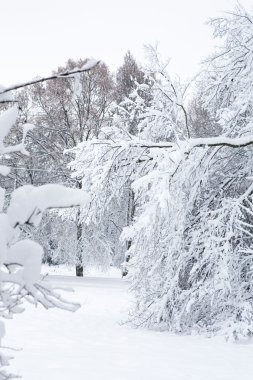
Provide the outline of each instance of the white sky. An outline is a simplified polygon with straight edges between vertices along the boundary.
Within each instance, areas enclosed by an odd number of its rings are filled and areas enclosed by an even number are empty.
[[[52,70],[66,62],[68,58],[76,59],[80,58],[91,57],[102,59],[114,70],[122,63],[125,52],[130,49],[138,61],[143,62],[144,58],[143,44],[159,42],[160,50],[163,56],[172,58],[171,65],[172,71],[184,78],[193,76],[197,72],[199,62],[207,56],[216,42],[213,41],[211,28],[205,24],[207,18],[220,15],[221,11],[233,9],[235,2],[230,0],[100,0],[0,0],[0,83],[6,85],[30,79],[36,76],[50,74]],[[252,0],[242,0],[241,4],[250,10],[253,4]]]

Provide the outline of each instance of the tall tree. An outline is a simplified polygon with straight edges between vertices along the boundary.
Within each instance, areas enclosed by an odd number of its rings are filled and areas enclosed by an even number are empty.
[[[117,70],[116,75],[116,97],[117,103],[119,103],[129,96],[136,87],[136,83],[143,84],[145,79],[144,76],[144,72],[140,68],[136,62],[131,52],[128,50],[124,57],[124,61],[122,66]]]
[[[65,150],[74,148],[77,144],[97,136],[101,128],[109,119],[109,108],[114,96],[114,82],[108,68],[104,63],[100,63],[93,71],[93,76],[88,72],[78,72],[86,64],[87,60],[81,60],[77,62],[69,60],[66,66],[60,68],[53,74],[56,78],[60,73],[76,71],[71,78],[59,78],[44,82],[40,82],[31,87],[28,92],[19,95],[21,105],[24,118],[33,123],[40,126],[29,137],[27,147],[33,154],[29,157],[23,157],[17,152],[15,164],[12,156],[12,165],[17,168],[10,176],[11,187],[16,187],[15,183],[29,183],[37,185],[50,182],[55,183],[67,184],[73,187],[81,188],[81,182],[75,178],[71,178],[71,173],[67,166],[71,155],[64,154]],[[70,211],[61,215],[66,218],[66,225],[71,226],[70,230],[75,236],[71,236],[73,256],[71,263],[76,262],[76,269],[77,275],[83,275],[83,257],[87,262],[91,256],[87,251],[88,246],[83,247],[81,236],[86,234],[86,240],[90,238],[83,229],[80,217],[80,212]],[[60,251],[65,259],[71,257],[66,252],[69,248],[68,244],[64,245],[59,238],[55,243],[48,247],[50,253],[54,253],[58,260]],[[45,215],[46,220],[44,233],[53,229],[48,226],[58,218]],[[40,229],[36,238],[41,242],[44,240]],[[63,240],[64,221],[58,224],[62,231],[61,235]],[[45,235],[45,247],[48,246],[48,239]]]

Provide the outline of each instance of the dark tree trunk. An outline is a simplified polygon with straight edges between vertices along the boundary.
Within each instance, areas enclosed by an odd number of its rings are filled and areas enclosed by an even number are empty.
[[[76,272],[76,276],[81,277],[83,276],[83,260],[81,239],[82,237],[82,225],[80,219],[80,209],[79,207],[77,214],[77,251],[78,249],[77,257]],[[82,183],[80,182],[79,181],[77,185],[80,190],[82,187]]]
[[[132,189],[130,188],[129,190],[128,205],[127,225],[128,226],[130,226],[132,222],[134,217],[135,209],[134,193]],[[131,240],[127,241],[127,250],[129,250],[131,246]]]
[[[127,222],[127,226],[130,226],[132,221],[133,221],[135,210],[134,193],[132,189],[130,187],[129,191],[128,206]],[[130,248],[132,243],[129,239],[126,243],[127,252],[126,252],[125,256],[125,260],[122,267],[122,277],[128,276],[126,275],[128,274],[127,263],[130,261],[131,257],[128,251]]]
[[[83,276],[83,265],[76,265],[76,276],[84,277]]]

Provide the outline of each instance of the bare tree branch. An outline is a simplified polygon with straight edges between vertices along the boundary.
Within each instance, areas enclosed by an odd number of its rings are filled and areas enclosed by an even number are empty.
[[[179,148],[180,146],[184,147],[185,151],[188,151],[193,148],[198,147],[219,147],[225,146],[233,148],[237,148],[244,147],[251,145],[253,145],[253,135],[248,135],[250,136],[246,136],[238,138],[231,138],[223,136],[207,138],[198,138],[182,141],[178,143],[171,142],[151,143],[153,142],[148,143],[144,142],[133,142],[135,143],[129,142],[128,146],[132,148],[146,148],[150,149],[155,148]],[[120,141],[114,144],[108,141],[101,141],[93,141],[94,145],[109,145],[113,148],[121,148]]]
[[[88,72],[95,67],[101,62],[99,61],[89,61],[81,68],[76,69],[57,74],[54,74],[50,76],[38,78],[30,81],[18,84],[13,85],[0,91],[0,96],[11,91],[20,89],[28,86],[46,81],[53,80],[53,79],[66,78],[70,77],[73,75],[84,72]],[[0,104],[1,103],[13,102],[13,100],[0,100]]]

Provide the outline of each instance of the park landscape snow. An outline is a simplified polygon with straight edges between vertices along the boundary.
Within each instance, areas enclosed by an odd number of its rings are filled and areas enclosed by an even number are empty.
[[[12,378],[8,371],[11,349],[16,354],[9,370],[28,379],[98,379],[235,380],[252,378],[253,296],[253,178],[252,174],[253,116],[253,16],[237,4],[233,11],[210,21],[215,37],[220,39],[220,45],[203,64],[203,69],[195,81],[184,83],[170,75],[169,62],[161,59],[157,46],[146,46],[148,64],[142,67],[137,64],[130,51],[126,53],[123,64],[114,75],[102,61],[83,59],[76,61],[69,59],[65,67],[59,68],[51,75],[8,87],[0,86],[0,334],[1,343],[0,364],[0,380]],[[52,266],[41,269],[42,262]]]

